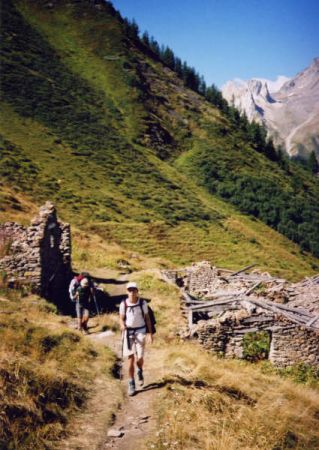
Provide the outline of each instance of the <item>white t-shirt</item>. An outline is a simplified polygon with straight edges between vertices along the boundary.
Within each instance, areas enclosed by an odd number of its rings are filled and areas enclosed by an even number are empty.
[[[142,306],[144,314],[148,314],[148,307],[146,302],[140,299],[135,303],[130,302],[128,298],[125,300],[127,305],[126,312],[126,318],[125,323],[128,328],[137,328],[142,327],[146,325],[141,311],[140,302],[142,302]],[[119,311],[120,315],[125,315],[125,307],[124,302],[121,302]]]

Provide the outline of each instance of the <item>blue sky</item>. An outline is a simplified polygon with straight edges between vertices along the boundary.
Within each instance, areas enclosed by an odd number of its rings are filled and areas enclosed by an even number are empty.
[[[228,80],[236,78],[248,79],[254,77],[274,79],[279,75],[293,76],[309,65],[314,57],[319,56],[319,0],[159,0],[112,0],[113,5],[121,12],[122,16],[135,19],[142,31],[147,30],[159,43],[170,46],[176,55],[187,61],[189,65],[194,66],[200,74],[203,74],[208,84],[214,83],[219,87]]]

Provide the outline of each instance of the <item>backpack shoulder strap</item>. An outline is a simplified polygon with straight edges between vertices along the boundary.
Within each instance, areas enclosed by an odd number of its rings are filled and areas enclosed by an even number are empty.
[[[126,320],[126,315],[127,307],[128,307],[126,302],[126,298],[125,300],[122,300],[121,304],[124,304],[124,320]]]
[[[144,321],[145,321],[145,314],[143,308],[144,301],[143,299],[139,299],[139,304],[141,311]]]

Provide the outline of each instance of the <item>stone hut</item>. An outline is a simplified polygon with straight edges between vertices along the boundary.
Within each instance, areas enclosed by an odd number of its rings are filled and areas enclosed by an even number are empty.
[[[270,343],[267,357],[276,367],[285,367],[294,364],[303,363],[314,366],[319,366],[319,330],[294,322],[290,318],[279,312],[275,313],[251,302],[243,301],[236,309],[234,305],[221,315],[215,319],[201,320],[196,324],[191,327],[191,336],[198,339],[201,344],[206,348],[230,358],[244,358],[244,339],[247,334],[265,332],[268,334]]]
[[[163,277],[166,281],[176,283],[181,289],[181,309],[188,321],[187,329],[180,333],[186,338],[197,339],[206,348],[230,358],[245,358],[245,337],[261,333],[268,336],[269,348],[266,357],[277,366],[284,367],[298,363],[303,363],[317,367],[319,366],[319,275],[303,280],[296,284],[292,284],[283,279],[273,277],[266,273],[261,273],[255,270],[247,274],[250,266],[238,271],[216,268],[207,261],[203,261],[182,269],[162,272]]]
[[[26,228],[13,222],[8,222],[0,225],[0,243],[7,248],[7,255],[0,260],[0,272],[4,274],[9,285],[13,286],[27,285],[35,293],[58,304],[62,304],[66,294],[69,281],[72,275],[71,262],[71,244],[70,225],[60,222],[57,218],[56,210],[52,202],[47,202],[40,208],[38,216],[33,219],[30,226]]]

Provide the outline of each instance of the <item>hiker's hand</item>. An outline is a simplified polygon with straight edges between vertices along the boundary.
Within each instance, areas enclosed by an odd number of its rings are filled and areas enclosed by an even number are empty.
[[[152,344],[153,342],[153,334],[149,333],[148,334],[148,342]]]
[[[123,333],[126,329],[126,328],[125,324],[122,324],[121,322],[120,327],[120,329]]]

